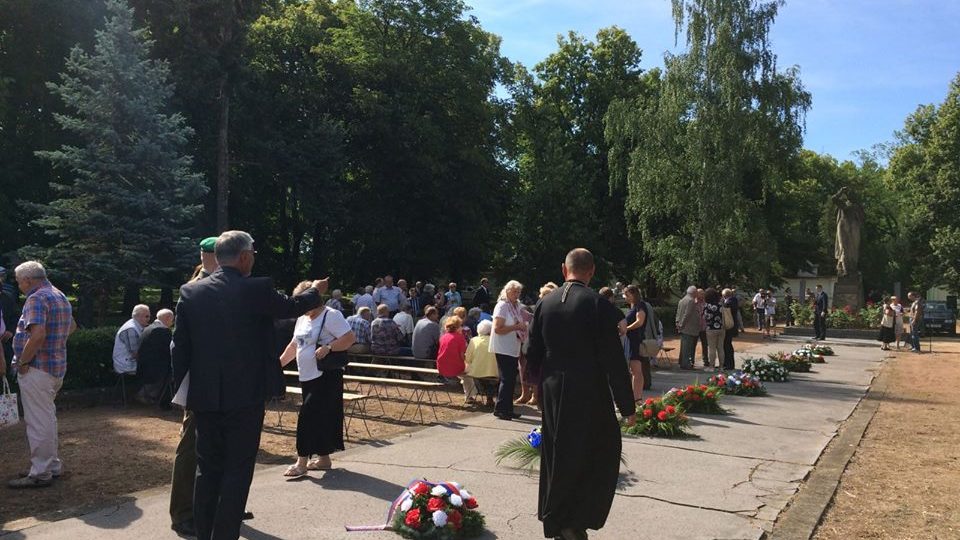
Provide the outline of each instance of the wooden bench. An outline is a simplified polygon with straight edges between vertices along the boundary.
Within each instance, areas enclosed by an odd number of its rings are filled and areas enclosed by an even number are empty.
[[[373,437],[366,422],[367,417],[365,401],[374,397],[370,395],[344,392],[342,397],[344,406],[344,416],[346,420],[344,428],[346,438],[349,440],[349,427],[354,415],[350,413],[357,413],[356,416],[360,418],[369,437]],[[286,386],[286,392],[302,396],[302,388],[297,386]],[[278,427],[282,427],[282,412],[278,411]]]
[[[349,355],[351,358],[355,358],[361,361],[365,359],[370,360],[370,363],[376,363],[376,360],[383,360],[385,365],[395,365],[405,363],[417,363],[432,366],[436,364],[435,359],[423,359],[410,356],[403,356],[383,355],[371,353],[355,354],[351,353]],[[351,364],[357,363],[351,359]]]

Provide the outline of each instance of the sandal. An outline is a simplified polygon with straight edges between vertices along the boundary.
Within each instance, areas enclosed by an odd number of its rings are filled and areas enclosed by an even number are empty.
[[[329,457],[325,458],[316,458],[309,460],[306,466],[306,469],[311,470],[328,470],[332,469],[332,462]]]
[[[307,467],[301,467],[296,464],[293,464],[288,467],[283,474],[283,476],[291,478],[296,478],[301,477],[307,475]]]

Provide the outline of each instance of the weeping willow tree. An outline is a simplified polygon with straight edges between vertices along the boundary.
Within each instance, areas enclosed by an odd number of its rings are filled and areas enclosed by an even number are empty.
[[[700,283],[761,282],[772,280],[782,271],[777,264],[775,243],[768,230],[764,205],[774,186],[787,175],[787,166],[801,148],[805,114],[812,100],[800,82],[798,67],[780,70],[768,36],[782,1],[728,0],[672,0],[677,39],[686,36],[686,52],[665,57],[665,67],[656,95],[613,102],[607,113],[605,136],[608,141],[612,187],[627,187],[626,211],[649,262],[647,270],[654,280],[677,288],[692,280]]]

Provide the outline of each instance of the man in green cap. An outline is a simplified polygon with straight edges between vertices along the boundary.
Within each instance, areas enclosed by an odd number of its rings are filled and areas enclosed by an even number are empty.
[[[181,431],[181,439],[177,447],[172,477],[170,512],[172,522],[171,529],[184,536],[196,536],[193,514],[194,485],[197,466],[196,443],[196,428],[192,412],[185,408]],[[204,238],[199,244],[201,265],[191,281],[205,279],[219,268],[214,252],[217,236]]]

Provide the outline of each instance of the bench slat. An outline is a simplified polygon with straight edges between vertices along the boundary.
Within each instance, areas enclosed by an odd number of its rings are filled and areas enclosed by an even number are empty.
[[[349,393],[343,393],[343,401],[357,401],[371,398],[372,396],[363,394]],[[298,387],[288,386],[286,388],[286,392],[302,395],[302,388]]]

